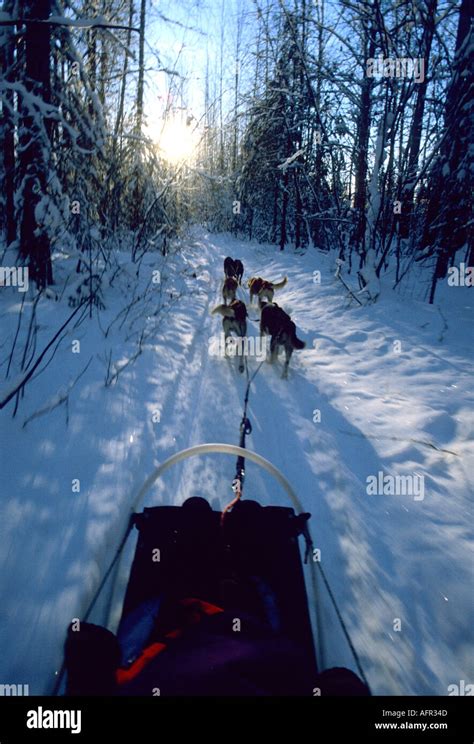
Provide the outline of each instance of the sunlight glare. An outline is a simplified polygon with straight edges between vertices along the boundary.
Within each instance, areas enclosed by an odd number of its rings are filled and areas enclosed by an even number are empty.
[[[198,135],[196,131],[194,118],[189,119],[185,116],[181,116],[174,114],[164,119],[160,119],[154,128],[149,127],[149,135],[157,145],[160,155],[171,164],[177,164],[184,160],[189,159],[193,155],[197,148],[198,142]]]

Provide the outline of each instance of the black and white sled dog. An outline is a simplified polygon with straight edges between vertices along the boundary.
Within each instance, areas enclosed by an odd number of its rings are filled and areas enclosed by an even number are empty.
[[[241,282],[244,271],[243,263],[239,259],[235,259],[235,260],[230,257],[226,257],[224,261],[224,271],[226,278],[235,278],[240,286]]]
[[[235,275],[235,266],[234,261],[231,257],[227,256],[224,260],[224,273],[227,278],[233,278]]]
[[[280,348],[283,348],[285,352],[285,361],[282,376],[283,379],[287,378],[289,365],[292,354],[295,349],[302,349],[306,346],[305,342],[299,339],[296,334],[296,327],[290,316],[281,308],[275,303],[262,303],[262,307],[260,323],[260,333],[262,337],[265,334],[271,336],[270,343],[270,362],[273,363],[277,358]]]
[[[242,279],[244,272],[244,267],[242,261],[238,259],[234,259],[235,273],[235,277],[240,285],[241,285]]]
[[[242,342],[237,343],[239,362],[239,371],[244,372],[243,350],[243,341],[247,334],[247,311],[245,303],[239,300],[233,300],[229,305],[225,304],[218,305],[212,310],[212,314],[220,314],[223,318],[223,325],[226,347],[227,350],[227,339],[230,337],[231,333],[235,333],[237,337],[241,338]]]

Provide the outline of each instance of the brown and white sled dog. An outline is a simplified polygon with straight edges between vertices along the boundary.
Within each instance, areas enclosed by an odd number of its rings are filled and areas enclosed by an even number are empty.
[[[261,308],[264,302],[273,302],[274,290],[282,288],[287,284],[288,280],[286,276],[281,282],[271,282],[258,277],[252,277],[247,282],[250,294],[250,304],[253,304],[253,298],[258,296],[258,301]]]
[[[220,314],[223,318],[223,327],[226,345],[227,350],[227,340],[232,332],[242,339],[246,338],[247,330],[247,311],[245,303],[239,300],[234,300],[228,305],[224,304],[216,306],[212,311],[212,314]],[[239,371],[244,372],[243,348],[243,344],[238,345],[239,351]]]
[[[237,278],[232,277],[227,277],[224,281],[222,290],[222,294],[225,305],[229,299],[230,303],[236,299],[236,294],[238,286]]]
[[[295,349],[302,349],[306,346],[305,342],[299,339],[296,334],[296,327],[290,316],[275,303],[263,303],[262,308],[260,324],[260,332],[261,336],[266,334],[271,336],[270,345],[270,351],[271,355],[270,360],[272,363],[276,360],[280,348],[285,349],[285,361],[282,376],[282,378],[287,378],[289,365],[292,354]]]

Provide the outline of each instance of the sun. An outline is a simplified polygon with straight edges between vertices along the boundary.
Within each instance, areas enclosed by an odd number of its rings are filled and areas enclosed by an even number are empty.
[[[148,134],[155,143],[161,156],[170,163],[174,165],[178,164],[185,160],[191,159],[198,147],[198,135],[196,127],[196,122],[193,116],[180,112],[173,113],[164,118],[160,118],[153,126],[147,126]]]

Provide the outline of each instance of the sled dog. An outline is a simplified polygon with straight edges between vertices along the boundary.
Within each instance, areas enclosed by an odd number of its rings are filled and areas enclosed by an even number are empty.
[[[275,303],[263,303],[260,324],[260,335],[271,335],[270,346],[270,351],[271,355],[270,360],[272,363],[276,360],[280,348],[283,348],[285,352],[285,361],[282,376],[282,378],[287,378],[289,365],[292,354],[295,349],[302,349],[306,346],[305,342],[299,339],[296,334],[296,327],[290,316]]]
[[[271,282],[258,277],[253,277],[248,280],[248,285],[250,293],[250,304],[252,304],[254,297],[258,297],[259,306],[262,307],[264,301],[272,303],[275,289],[283,288],[287,283],[287,276],[280,282]]]
[[[225,304],[219,305],[212,310],[212,314],[220,314],[223,318],[223,329],[226,342],[232,332],[242,339],[246,337],[247,331],[247,311],[245,303],[239,300],[233,300],[229,305]],[[243,348],[240,344],[239,363],[239,371],[244,372],[243,352]]]

